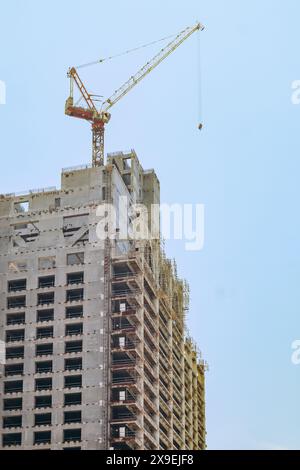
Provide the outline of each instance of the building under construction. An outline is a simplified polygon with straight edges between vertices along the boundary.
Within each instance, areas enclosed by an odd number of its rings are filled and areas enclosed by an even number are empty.
[[[142,203],[147,207],[160,201],[159,182],[153,170],[143,171],[135,152],[109,154],[107,164],[96,167],[89,166],[62,170],[60,190],[54,188],[32,191],[22,195],[10,194],[0,197],[0,321],[1,339],[6,344],[6,361],[1,366],[0,388],[1,396],[0,445],[2,449],[91,449],[140,450],[205,449],[205,367],[185,329],[185,318],[188,307],[188,287],[177,277],[175,264],[166,258],[160,240],[124,240],[119,238],[117,226],[115,238],[98,239],[99,207],[108,202],[116,207],[120,196],[126,197],[130,204]],[[128,227],[133,223],[130,210],[121,216],[127,218]]]
[[[176,264],[166,258],[160,238],[160,215],[151,209],[160,205],[159,182],[153,170],[144,171],[134,151],[109,154],[106,164],[104,157],[104,128],[109,121],[111,108],[195,32],[203,30],[203,25],[197,23],[183,31],[97,108],[95,95],[89,94],[75,67],[69,69],[70,93],[65,106],[65,114],[90,122],[92,127],[93,143],[92,166],[62,170],[61,189],[53,188],[0,196],[0,346],[5,345],[5,357],[1,358],[0,383],[1,402],[0,445],[2,449],[53,449],[170,450],[205,449],[205,403],[204,398],[205,366],[185,328],[185,319],[189,303],[188,286],[176,276]],[[142,237],[131,237],[139,225],[147,229]],[[141,224],[139,220],[144,207],[147,213],[147,223]],[[80,99],[74,99],[75,85]],[[110,219],[114,212],[116,216],[114,225]]]

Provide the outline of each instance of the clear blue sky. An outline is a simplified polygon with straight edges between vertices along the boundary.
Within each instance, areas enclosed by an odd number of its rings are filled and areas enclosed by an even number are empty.
[[[168,254],[177,258],[180,274],[189,280],[192,292],[189,326],[210,365],[207,381],[207,411],[208,445],[210,449],[245,449],[300,448],[300,368],[291,364],[291,341],[300,338],[299,163],[300,106],[291,105],[291,81],[300,78],[299,55],[299,27],[300,5],[298,0],[254,0],[248,1],[232,0],[140,1],[134,0],[110,1],[82,0],[62,1],[12,0],[1,5],[1,40],[0,78],[7,84],[7,104],[0,107],[1,193],[59,184],[61,167],[89,162],[91,141],[88,124],[64,116],[64,104],[68,91],[66,72],[68,67],[124,50],[180,30],[198,19],[207,26],[201,37],[203,116],[205,126],[202,134],[197,130],[198,108],[197,40],[194,36],[188,41],[113,110],[113,117],[107,129],[107,152],[135,148],[144,168],[155,168],[160,179],[163,202],[203,203],[206,207],[206,239],[204,251],[188,254],[180,242],[169,243]],[[84,71],[83,77],[92,91],[106,96],[131,75],[157,50],[151,49]]]

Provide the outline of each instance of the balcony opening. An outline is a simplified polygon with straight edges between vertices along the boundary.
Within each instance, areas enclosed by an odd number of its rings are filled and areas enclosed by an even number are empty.
[[[112,312],[115,313],[120,313],[129,312],[133,310],[132,306],[126,301],[113,300],[112,303]]]
[[[75,336],[82,335],[83,331],[83,324],[81,323],[77,323],[79,324],[74,324],[66,325],[65,332],[65,336]]]
[[[66,310],[66,317],[67,319],[76,318],[82,318],[83,316],[83,306],[75,306],[73,307],[67,307]]]
[[[128,321],[127,318],[121,317],[117,317],[119,318],[113,318],[112,321],[112,325],[113,331],[121,330],[125,329],[126,330],[134,330],[135,328],[135,326]]]
[[[39,396],[35,397],[35,408],[51,408],[52,406],[52,397],[51,395],[49,396]]]
[[[11,330],[6,332],[6,341],[7,343],[24,341],[25,334],[25,330],[23,329],[21,330]]]
[[[49,309],[47,310],[41,310],[37,311],[37,322],[49,322],[54,320],[54,309]]]
[[[70,359],[65,359],[65,371],[80,370],[82,370],[82,358],[74,358]]]
[[[53,304],[55,299],[54,292],[51,292],[47,293],[42,293],[38,294],[38,305],[44,305]]]
[[[72,302],[79,301],[83,301],[84,297],[84,289],[73,289],[75,290],[70,290],[66,292],[66,302]]]
[[[8,264],[9,273],[10,272],[17,273],[28,270],[27,269],[27,262],[25,261],[10,261]]]
[[[128,356],[128,354],[124,353],[113,353],[112,356],[112,365],[115,366],[128,366],[136,364],[136,359],[133,357]]]
[[[56,267],[56,260],[54,256],[49,256],[51,257],[43,257],[39,258],[38,262],[38,266],[39,270],[41,270],[52,269]]]
[[[25,312],[21,312],[23,313],[12,314],[8,314],[6,318],[6,323],[8,326],[13,325],[24,325],[25,323]]]
[[[29,212],[29,201],[20,201],[15,203],[14,204],[14,209],[17,214],[23,214]]]
[[[64,424],[81,423],[82,418],[82,414],[81,411],[71,411],[69,412],[64,412]]]
[[[4,434],[2,437],[2,443],[3,447],[21,446],[22,442],[22,433],[13,433],[9,434]]]
[[[54,205],[56,210],[57,209],[61,207],[61,198],[55,198]]]
[[[45,391],[52,390],[52,378],[47,378],[43,379],[36,379],[35,382],[35,390],[38,391]]]
[[[18,364],[8,365],[5,366],[5,377],[8,377],[18,375],[23,375],[24,368],[24,364],[22,363]]]
[[[112,376],[112,382],[114,385],[118,385],[135,383],[136,379],[135,376],[134,376],[130,374],[125,371],[117,371],[119,372],[113,371]]]
[[[65,394],[64,399],[64,406],[70,406],[81,405],[82,401],[82,394],[80,393],[76,393],[74,394]]]
[[[81,441],[81,429],[72,429],[68,430],[64,430],[64,434],[63,441],[66,442],[74,442]]]
[[[166,445],[162,442],[162,440],[159,441],[160,447],[163,449],[161,450],[166,450],[167,452],[168,449]]]
[[[80,230],[80,229],[87,230],[88,230],[88,218],[89,218],[88,214],[78,214],[80,215],[65,216],[63,219],[63,232],[65,237],[70,237]]]
[[[8,281],[8,292],[16,292],[26,290],[27,280],[25,279],[22,279],[18,280],[12,280]]]
[[[159,410],[160,414],[163,415],[163,416],[167,422],[169,419],[169,415],[168,417],[167,412],[166,414],[160,405]],[[174,414],[176,414],[175,412]]]
[[[133,291],[128,287],[127,283],[121,282],[117,284],[113,284],[112,289],[112,295],[115,297],[123,297],[129,294],[133,294]]]
[[[8,382],[4,383],[4,393],[7,394],[18,393],[22,393],[23,391],[23,381],[21,380],[19,381]]]
[[[79,265],[84,264],[84,252],[80,252],[82,253],[78,253],[68,254],[67,257],[67,265]]]
[[[70,342],[66,342],[65,347],[65,353],[75,353],[82,352],[82,348],[83,342],[81,341],[72,341]]]
[[[131,156],[127,158],[123,158],[123,167],[124,171],[128,171],[131,170],[131,169],[133,165],[132,157]]]
[[[37,414],[35,415],[35,419],[34,426],[51,426],[52,424],[52,415],[51,413],[47,413],[45,414]]]
[[[3,403],[3,407],[4,411],[13,411],[22,410],[22,398],[18,398],[14,399],[5,399]]]
[[[131,438],[136,436],[136,433],[128,426],[123,426],[113,425],[111,428],[111,437],[114,438]]]
[[[81,375],[78,375],[74,376],[66,376],[64,379],[64,388],[81,388],[82,386],[82,377]]]
[[[14,297],[11,297],[7,299],[7,308],[10,309],[22,308],[26,307],[26,296],[18,296]]]
[[[48,373],[52,373],[52,361],[45,361],[41,362],[37,362],[36,365],[36,372],[37,374]]]
[[[53,355],[53,345],[52,343],[50,344],[45,344],[37,345],[36,348],[36,356],[44,356]]]
[[[111,400],[114,402],[119,402],[121,403],[127,401],[135,401],[136,398],[134,394],[130,392],[126,389],[113,389],[112,391]]]
[[[23,359],[24,357],[24,346],[20,347],[18,347],[6,348],[6,358],[7,360],[12,359]]]
[[[129,174],[125,174],[121,177],[123,177],[124,182],[127,187],[129,187],[131,184],[131,175]]]
[[[125,349],[129,350],[131,349],[135,349],[136,343],[135,341],[128,338],[124,336],[113,336],[112,341],[112,348],[115,349]]]
[[[45,431],[43,432],[35,432],[34,435],[34,443],[35,445],[44,444],[50,444],[51,442],[51,431]]]
[[[17,428],[22,427],[22,416],[10,416],[8,417],[4,417],[3,420],[3,427],[4,429],[11,428]]]
[[[112,408],[112,420],[115,421],[123,421],[130,420],[135,418],[135,415],[125,406],[119,406],[121,407],[116,407]]]
[[[144,393],[148,398],[149,400],[154,402],[156,398],[155,392],[154,394],[152,387],[151,389],[145,382],[144,387]],[[168,400],[167,401],[168,403]]]
[[[40,277],[38,280],[38,287],[39,289],[43,288],[47,288],[54,287],[55,285],[55,276],[43,276],[45,277]]]
[[[144,352],[144,359],[150,367],[151,368],[155,369],[156,365],[156,363],[146,350]]]
[[[37,328],[36,333],[37,340],[38,339],[53,338],[53,326],[49,327]]]
[[[126,264],[122,265],[121,264],[119,265],[115,265],[113,268],[113,277],[114,279],[130,277],[136,274],[128,268]]]
[[[181,416],[176,412],[176,409],[173,410],[174,415],[180,423],[181,420]]]
[[[84,281],[84,272],[79,272],[77,273],[68,273],[67,276],[67,284],[69,285],[78,284],[82,284]]]

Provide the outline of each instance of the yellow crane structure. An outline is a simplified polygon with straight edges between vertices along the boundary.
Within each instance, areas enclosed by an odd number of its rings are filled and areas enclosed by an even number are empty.
[[[201,31],[205,28],[201,23],[197,22],[196,24],[183,30],[157,54],[139,70],[136,74],[132,76],[118,89],[108,98],[103,103],[98,110],[96,106],[94,96],[89,93],[79,76],[76,67],[69,68],[68,75],[70,79],[70,95],[66,101],[65,110],[66,115],[83,119],[91,123],[93,139],[92,163],[95,168],[104,164],[104,136],[105,126],[111,119],[110,109],[165,59],[196,31]],[[86,107],[81,107],[74,105],[74,84],[76,85],[81,95],[85,102]]]

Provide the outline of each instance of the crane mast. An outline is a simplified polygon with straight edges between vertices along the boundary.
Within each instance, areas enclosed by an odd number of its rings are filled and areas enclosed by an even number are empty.
[[[109,121],[111,116],[109,110],[154,69],[196,31],[202,31],[205,27],[200,23],[196,23],[195,25],[187,28],[181,32],[166,46],[139,70],[135,75],[131,77],[110,97],[104,101],[99,111],[94,102],[93,97],[87,90],[79,76],[75,67],[70,68],[67,75],[70,79],[70,95],[66,102],[65,113],[70,116],[87,120],[92,124],[93,144],[93,151],[92,160],[94,168],[95,167],[104,165],[104,136],[105,126]],[[74,106],[74,82],[87,106],[87,107]]]

